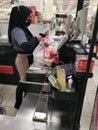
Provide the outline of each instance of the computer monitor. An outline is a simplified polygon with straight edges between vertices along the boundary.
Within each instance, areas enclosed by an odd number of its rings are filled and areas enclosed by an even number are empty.
[[[86,7],[78,11],[77,20],[78,18],[79,23],[78,24],[80,25],[78,25],[80,33],[83,35],[84,34],[86,34],[86,30],[87,22],[87,18],[88,8]]]
[[[80,39],[82,44],[85,45],[84,38],[83,36],[85,35],[87,30],[86,31],[87,21],[88,8],[86,7],[78,11],[76,21],[75,29],[74,33],[75,31],[74,36],[76,40],[77,38]]]
[[[68,40],[68,35],[65,34],[62,39],[59,43],[59,44],[57,49],[58,53],[63,46]]]

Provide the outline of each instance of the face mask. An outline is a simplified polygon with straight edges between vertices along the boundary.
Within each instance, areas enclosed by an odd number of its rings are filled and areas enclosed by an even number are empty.
[[[26,23],[25,22],[26,26],[29,26],[31,24],[31,20],[29,18]]]

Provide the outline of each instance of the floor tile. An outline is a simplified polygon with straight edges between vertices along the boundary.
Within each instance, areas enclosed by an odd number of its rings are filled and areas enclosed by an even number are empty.
[[[92,103],[89,104],[91,113],[92,114],[94,106],[94,104]]]
[[[6,106],[10,106],[14,107],[15,101],[15,95],[10,95],[10,97],[7,103],[6,102]]]
[[[4,95],[0,94],[3,98],[3,100],[1,104],[2,105],[6,105],[6,104],[10,99],[10,95],[8,94],[2,94]]]
[[[80,127],[81,125],[80,130],[89,130],[89,129],[91,118],[89,117],[82,116],[81,118]]]
[[[91,114],[90,107],[89,103],[85,102],[84,102],[82,110],[82,114],[80,115],[85,116],[91,117]]]
[[[0,91],[0,95],[1,93],[4,94],[15,94],[16,86],[14,85],[8,85],[0,84],[0,85],[2,88]]]
[[[13,107],[9,106],[5,106],[7,107],[4,107],[6,111],[6,115],[12,116],[16,116],[17,112],[17,110]]]
[[[87,99],[89,103],[94,103],[95,99],[95,93],[91,94],[88,94],[87,92]]]

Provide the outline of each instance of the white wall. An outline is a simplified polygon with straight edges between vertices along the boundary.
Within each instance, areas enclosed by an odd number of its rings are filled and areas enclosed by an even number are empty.
[[[42,12],[43,6],[43,0],[24,0],[25,5],[30,6],[36,6],[37,11]]]
[[[47,18],[52,18],[53,14],[53,0],[46,0],[45,3],[45,13]]]
[[[89,8],[88,12],[89,16],[91,16],[95,15],[96,9],[97,3],[98,5],[98,0],[90,0]]]
[[[51,18],[53,14],[53,0],[29,0],[24,0],[25,5],[30,6],[36,6],[38,12],[39,10],[43,15],[43,10],[44,8],[45,12],[46,17]],[[45,9],[43,6],[43,1],[45,2]]]

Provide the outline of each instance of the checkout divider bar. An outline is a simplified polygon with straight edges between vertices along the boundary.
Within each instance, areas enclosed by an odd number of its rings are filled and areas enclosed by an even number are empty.
[[[38,84],[36,85],[47,85],[49,83],[44,83],[46,82],[42,83],[36,82],[24,81],[19,81],[22,83],[34,85]]]
[[[48,102],[50,90],[50,85],[46,86],[44,84],[40,93],[38,102],[33,116],[33,121],[47,122],[48,108]]]

